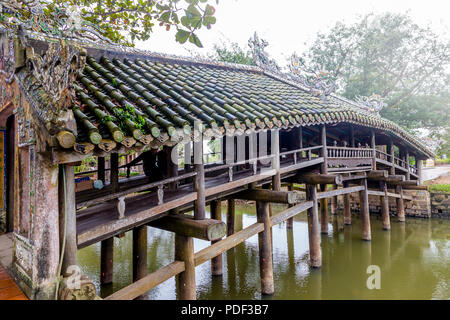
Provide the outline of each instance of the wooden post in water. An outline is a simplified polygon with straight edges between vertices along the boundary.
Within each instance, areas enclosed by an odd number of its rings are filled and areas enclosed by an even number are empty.
[[[176,276],[176,281],[178,297],[181,300],[196,300],[195,270],[194,249],[193,238],[175,234],[175,260],[182,261],[185,263],[185,270]]]
[[[65,247],[61,272],[64,277],[67,277],[71,275],[73,271],[68,271],[69,267],[77,265],[77,245],[76,222],[75,184],[74,167],[70,165],[62,164],[59,167],[58,195],[59,199],[59,219],[60,241],[61,244],[65,235]]]
[[[264,230],[258,234],[259,250],[260,271],[261,281],[261,291],[263,295],[272,295],[274,292],[273,263],[272,258],[272,249],[271,228],[269,212],[269,202],[256,201],[257,222],[264,223]]]
[[[213,276],[220,276],[223,274],[222,261],[222,254],[219,255],[211,259],[211,272]],[[211,215],[211,219],[218,220],[222,220],[221,207],[221,201],[219,200],[213,200],[215,201],[211,201],[210,205]],[[216,241],[211,241],[212,245],[213,244],[217,242],[221,240],[214,240]]]
[[[327,174],[328,170],[327,149],[326,126],[327,125],[322,125],[321,130],[321,139],[322,149],[321,154],[324,160],[321,166],[321,174]],[[321,234],[328,234],[328,199],[324,198],[320,200],[320,207],[321,217],[320,221],[321,225]],[[322,192],[326,190],[326,184],[320,184],[320,188]]]
[[[101,241],[101,264],[100,262],[101,275],[100,279],[102,284],[109,284],[113,282],[113,264],[114,242],[114,236],[105,240]]]
[[[132,246],[133,266],[133,282],[134,282],[146,276],[147,274],[147,225],[143,225],[133,229],[133,242]]]
[[[226,218],[227,232],[227,237],[232,235],[235,231],[235,200],[232,198],[231,198],[227,200],[227,214]]]
[[[320,232],[318,212],[317,193],[317,189],[316,185],[306,184],[306,194],[307,200],[313,202],[313,206],[307,210],[308,225],[309,247],[310,263],[311,267],[316,268],[321,267],[321,261]]]
[[[203,140],[200,136],[200,140],[198,142],[194,142],[194,167],[197,174],[196,175],[194,181],[194,189],[197,193],[197,197],[194,203],[194,218],[197,220],[203,220],[205,217],[205,179],[204,175],[203,154]]]
[[[400,198],[396,198],[397,214],[398,222],[405,222],[405,211],[403,197],[403,189],[401,185],[397,185],[396,188],[396,193],[399,194],[400,194]]]
[[[362,185],[365,189],[361,191],[360,192],[360,210],[362,222],[362,239],[368,241],[372,240],[371,239],[371,235],[370,218],[369,207],[368,192],[367,179],[363,179],[362,181]]]
[[[292,229],[293,227],[293,220],[294,218],[292,217],[286,220],[286,228],[288,229]],[[293,183],[290,183],[288,186],[288,190],[291,191],[295,190],[293,188]],[[294,206],[293,204],[289,204],[291,205],[287,205],[290,207]]]
[[[110,165],[110,182],[112,190],[113,194],[114,193],[119,191],[119,154],[117,153],[111,153],[110,158],[111,156]]]
[[[387,183],[384,181],[380,181],[380,190],[386,194],[384,196],[380,196],[380,202],[382,221],[383,229],[386,230],[390,230],[390,226],[389,205],[389,199],[387,195]]]
[[[337,196],[333,196],[332,198],[331,196],[331,213],[332,215],[336,215],[337,213],[337,206],[338,198]],[[332,187],[333,190],[335,190],[337,189],[337,185],[333,184]]]
[[[350,193],[349,195],[348,193],[343,196],[344,212],[344,224],[347,225],[351,225],[351,210]],[[343,183],[343,187],[346,188],[349,186],[348,182],[346,181]]]

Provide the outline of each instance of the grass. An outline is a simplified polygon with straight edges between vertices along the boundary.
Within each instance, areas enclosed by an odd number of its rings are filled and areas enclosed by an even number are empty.
[[[429,185],[430,191],[437,192],[449,193],[450,195],[450,184],[433,184],[435,185]]]

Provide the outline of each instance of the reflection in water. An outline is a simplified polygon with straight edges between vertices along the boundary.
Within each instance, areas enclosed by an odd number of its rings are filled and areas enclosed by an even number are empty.
[[[372,242],[361,241],[361,220],[356,216],[352,216],[352,225],[344,227],[341,211],[338,216],[330,216],[329,234],[322,235],[322,269],[311,269],[308,264],[309,256],[306,214],[302,213],[294,218],[293,229],[287,229],[284,223],[273,227],[273,249],[275,293],[272,297],[261,297],[260,288],[258,249],[258,237],[254,236],[223,255],[224,272],[222,277],[212,277],[209,261],[196,268],[197,299],[400,299],[450,299],[450,271],[449,267],[450,255],[450,242],[448,238],[450,221],[441,220],[409,219],[404,223],[392,222],[391,231],[383,231],[380,218],[373,217],[371,222],[372,234]],[[100,287],[100,244],[95,244],[78,251],[79,263],[84,273],[94,280],[101,296],[106,296],[131,283],[132,275],[132,235],[130,231],[124,237],[114,239],[114,273],[113,284]],[[172,262],[174,255],[174,237],[172,233],[149,227],[148,234],[148,272],[152,272]],[[147,292],[147,299],[176,299],[175,277]],[[236,206],[236,232],[256,222],[254,205]],[[369,275],[366,271],[368,265],[378,265],[381,270],[381,290],[369,290],[366,286],[366,281]],[[207,241],[195,240],[194,244],[196,252],[209,245]],[[284,208],[281,206],[273,205],[274,214]],[[226,207],[222,207],[225,214]]]

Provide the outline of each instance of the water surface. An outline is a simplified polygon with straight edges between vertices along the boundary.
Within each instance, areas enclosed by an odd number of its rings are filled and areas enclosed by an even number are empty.
[[[418,299],[450,299],[450,221],[444,220],[407,219],[406,224],[396,222],[395,217],[391,217],[391,231],[383,231],[381,221],[376,215],[371,217],[372,242],[361,241],[361,222],[357,215],[353,215],[353,225],[344,227],[341,213],[337,216],[330,216],[329,233],[322,236],[322,269],[311,269],[308,264],[309,257],[306,213],[295,216],[293,230],[286,231],[285,223],[273,227],[273,250],[275,293],[272,297],[261,296],[260,288],[258,248],[258,239],[257,234],[223,255],[223,267],[224,272],[222,277],[211,277],[210,262],[196,267],[197,299]],[[129,231],[125,236],[114,240],[114,284],[100,287],[100,242],[78,251],[79,265],[85,273],[94,281],[102,297],[106,296],[132,282],[132,235]],[[174,237],[172,233],[153,228],[148,228],[148,272],[152,272],[172,262],[174,255]],[[255,205],[236,205],[236,232],[256,222]],[[148,292],[145,298],[152,299],[176,299],[175,279],[172,278]],[[380,266],[381,276],[381,289],[367,289],[366,283],[369,275],[366,268],[370,265]],[[195,239],[195,252],[207,246],[208,242]],[[273,206],[273,212],[281,211],[283,206]],[[225,220],[225,207],[223,207],[223,220]]]

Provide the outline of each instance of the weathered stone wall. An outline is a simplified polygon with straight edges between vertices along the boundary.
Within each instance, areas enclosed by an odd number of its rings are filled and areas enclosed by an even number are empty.
[[[431,213],[433,217],[444,217],[449,218],[450,216],[450,194],[446,193],[438,192],[431,192],[430,194],[431,206]]]
[[[405,213],[407,216],[422,217],[427,218],[431,217],[430,193],[428,191],[410,190],[404,190],[404,195],[412,197],[411,201],[404,200],[405,209]],[[381,213],[380,201],[380,196],[369,195],[369,209],[371,213]],[[360,208],[359,203],[359,196],[356,192],[350,195],[351,205],[351,211],[359,211]],[[397,210],[396,199],[389,196],[389,205],[391,214],[396,214]],[[343,198],[338,196],[338,207],[343,210]],[[394,192],[394,190],[389,190],[390,192]]]

